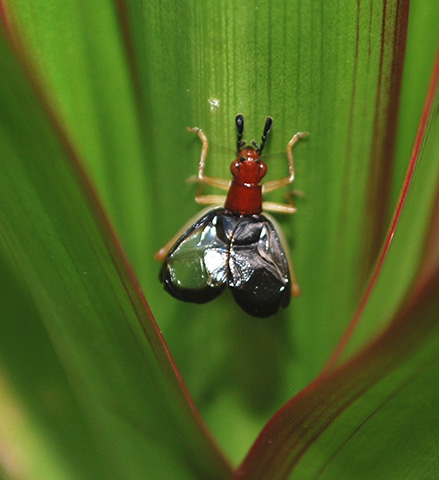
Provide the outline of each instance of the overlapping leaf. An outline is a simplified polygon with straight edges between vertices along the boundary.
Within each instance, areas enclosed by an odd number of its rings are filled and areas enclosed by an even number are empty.
[[[79,156],[108,211],[191,392],[220,444],[235,462],[241,459],[265,422],[282,405],[316,376],[347,326],[363,294],[396,203],[418,122],[437,39],[438,11],[434,5],[408,8],[407,2],[249,2],[219,3],[173,2],[47,1],[36,7],[29,1],[0,2],[3,22],[26,70],[25,76],[4,47],[1,120],[2,162],[1,192],[3,238],[27,280],[22,287],[30,290],[88,420],[114,475],[137,472],[172,475],[225,476],[231,473],[197,422],[155,328],[145,316],[144,305],[106,225],[77,161]],[[184,305],[166,297],[156,278],[158,269],[151,256],[195,211],[193,191],[183,180],[195,172],[200,144],[184,130],[189,124],[203,127],[213,143],[234,149],[233,116],[240,111],[247,116],[246,139],[257,138],[267,113],[276,119],[267,153],[281,152],[295,130],[310,130],[311,137],[296,147],[297,187],[307,195],[297,199],[298,214],[281,222],[290,241],[303,295],[282,315],[265,322],[244,316],[227,296],[207,306]],[[247,472],[269,471],[280,478],[292,469],[300,476],[341,475],[339,459],[349,456],[353,443],[345,440],[367,417],[369,395],[376,395],[378,405],[389,396],[377,374],[389,351],[364,353],[361,373],[358,364],[334,373],[315,390],[307,389],[299,398],[334,392],[333,402],[324,413],[352,425],[343,429],[338,422],[316,423],[305,454],[280,448],[272,457],[261,455]],[[435,196],[436,126],[431,125],[422,163],[417,169],[393,249],[350,348],[353,353],[391,321],[408,315],[402,304],[419,267]],[[407,371],[395,370],[395,400],[415,368],[436,351],[428,346],[408,359]],[[212,148],[208,161],[209,174],[226,177],[232,156]],[[361,396],[354,381],[357,374],[376,376],[372,392]],[[271,179],[285,174],[285,158],[274,155],[268,157]],[[320,412],[311,399],[301,410],[305,423]],[[407,338],[388,334],[397,357]],[[45,96],[35,96],[25,77],[44,89]],[[435,370],[424,369],[425,377],[435,378]],[[433,398],[427,384],[421,383],[428,398]],[[277,453],[287,461],[273,464]],[[28,324],[36,322],[32,306]]]
[[[104,453],[107,473],[115,478],[125,477],[126,472],[139,476],[147,473],[157,477],[164,471],[175,472],[182,478],[191,478],[195,471],[201,476],[220,476],[229,469],[210,440],[186,395],[181,380],[176,374],[159,332],[119,247],[84,176],[74,152],[43,98],[35,94],[2,38],[1,69],[3,75],[2,104],[0,203],[7,208],[2,209],[0,231],[23,275],[26,284],[43,318],[54,347],[74,387],[97,442]],[[26,98],[26,112],[19,107]]]

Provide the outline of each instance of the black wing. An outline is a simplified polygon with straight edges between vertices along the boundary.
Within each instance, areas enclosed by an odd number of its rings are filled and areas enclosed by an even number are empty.
[[[272,223],[264,215],[254,215],[250,216],[242,216],[234,229],[230,246],[228,284],[236,301],[245,312],[257,317],[267,317],[275,314],[280,307],[287,307],[290,301],[291,292],[288,262],[279,237]]]
[[[219,208],[212,210],[203,216],[182,235],[173,247],[165,260],[160,274],[160,278],[166,291],[176,298],[185,301],[199,303],[204,303],[212,300],[221,294],[227,283],[227,264],[229,239],[224,229],[224,224],[221,213],[225,210]]]
[[[278,235],[272,223],[264,215],[239,216],[218,208],[209,212],[202,217],[182,235],[170,251],[159,274],[166,290],[177,299],[197,303],[206,303],[220,295],[226,286],[230,288],[236,301],[248,314],[258,317],[267,317],[275,314],[279,308],[288,306],[291,297],[289,268],[285,253]]]

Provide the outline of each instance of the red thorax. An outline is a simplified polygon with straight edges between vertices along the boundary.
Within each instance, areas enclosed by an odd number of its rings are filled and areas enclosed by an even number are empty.
[[[233,177],[228,193],[225,204],[225,208],[235,213],[251,215],[260,213],[262,210],[262,187],[260,183],[267,171],[267,166],[262,160],[261,162],[259,153],[254,148],[246,147],[241,150],[236,160],[230,166]]]

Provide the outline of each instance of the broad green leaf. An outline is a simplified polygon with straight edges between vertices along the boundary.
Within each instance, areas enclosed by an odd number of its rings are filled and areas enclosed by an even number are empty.
[[[67,135],[101,196],[188,388],[214,435],[234,462],[239,462],[266,421],[283,404],[315,378],[348,325],[366,288],[400,191],[419,120],[438,36],[439,12],[436,1],[428,5],[394,0],[386,2],[253,1],[228,2],[110,1],[48,0],[37,6],[24,0],[17,0],[1,9],[10,36],[42,85],[58,124],[50,139],[59,143]],[[259,138],[266,114],[274,116],[275,124],[266,150],[271,179],[286,175],[285,144],[297,130],[310,130],[311,136],[295,148],[296,176],[294,187],[305,192],[305,197],[297,198],[298,214],[280,220],[292,247],[293,260],[303,292],[282,315],[263,321],[245,316],[227,295],[205,306],[181,304],[165,294],[157,280],[158,267],[151,257],[198,209],[192,199],[196,188],[183,182],[196,171],[200,150],[198,138],[186,132],[186,126],[202,126],[211,142],[207,174],[228,178],[236,138],[232,121],[236,113],[246,114],[246,139]],[[405,220],[401,221],[387,268],[351,347],[354,352],[391,321],[399,310],[416,275],[435,198],[434,142],[426,164],[417,170]],[[27,130],[20,132],[20,122],[10,128],[11,137],[23,139],[21,149],[47,155],[45,145],[35,146],[40,120],[32,114],[34,105],[22,94],[14,105],[14,115],[29,114]],[[163,458],[184,455],[185,443],[180,444],[166,422],[157,448]],[[16,198],[27,204],[33,190],[23,184],[16,196],[6,198],[20,222],[27,223],[27,216],[15,206]],[[210,446],[203,445],[210,454],[200,454],[193,464],[208,469],[219,462],[221,472],[229,472]],[[74,234],[65,242],[86,254],[90,249],[87,235]],[[135,440],[114,429],[105,436],[109,443],[120,442],[128,449]],[[127,352],[122,349],[111,356],[110,363],[117,372],[125,370]],[[86,362],[87,355],[67,359],[62,350],[63,365],[76,379],[77,361]],[[177,390],[174,415],[187,418],[185,401]],[[131,387],[113,396],[139,403],[128,377]],[[51,312],[41,311],[41,295],[32,291],[46,325],[52,324]],[[92,343],[100,353],[108,339],[100,330]],[[42,239],[50,246],[53,239],[46,235],[25,241],[34,250]],[[150,416],[139,410],[133,423],[151,422]],[[76,278],[75,286],[91,289],[87,280]],[[74,210],[80,195],[72,202],[68,190],[64,196]],[[105,281],[118,283],[114,267]],[[396,276],[391,273],[400,258],[404,261]],[[161,356],[161,369],[169,368],[167,356]],[[33,274],[24,276],[33,284],[39,278]],[[119,456],[111,450],[111,462],[118,463]],[[88,383],[100,376],[91,371]],[[148,368],[142,360],[135,370]],[[81,336],[74,348],[83,349]],[[134,469],[146,459],[133,461]],[[73,274],[68,268],[57,275]],[[98,307],[90,302],[91,312]]]
[[[144,251],[155,247],[147,245],[152,241],[146,215],[151,216],[152,199],[148,190],[148,164],[152,162],[144,155],[141,127],[145,121],[144,117],[139,118],[138,101],[133,92],[128,59],[125,50],[116,9],[112,1],[83,2],[74,0],[62,2],[52,0],[36,5],[31,2],[17,0],[5,7],[6,23],[9,27],[11,35],[26,52],[27,60],[33,64],[59,119],[99,188],[100,193],[111,215],[117,219],[120,234],[134,263],[143,264],[151,257]]]
[[[32,77],[34,83],[30,84],[1,36],[0,67],[2,72],[0,149],[1,153],[0,202],[4,207],[0,219],[0,232],[23,276],[26,284],[43,318],[51,340],[75,390],[96,443],[103,452],[109,473],[106,478],[123,478],[128,474],[140,478],[147,475],[157,478],[166,471],[170,476],[222,478],[229,468],[212,443],[184,389],[159,332],[98,202],[85,178],[77,157]],[[19,108],[25,98],[26,110]]]
[[[426,257],[421,275],[409,299],[388,328],[378,339],[335,371],[326,371],[282,408],[270,421],[261,433],[236,475],[240,478],[383,478],[388,478],[389,470],[398,478],[421,463],[421,459],[428,458],[429,462],[416,470],[427,477],[432,476],[438,461],[435,421],[439,414],[435,401],[439,378],[439,372],[436,365],[439,352],[437,321],[439,310],[439,264],[426,265]],[[382,285],[387,275],[393,278],[403,260],[398,252],[406,251],[404,258],[413,256],[411,236],[402,237],[400,231],[410,232],[407,223],[417,232],[422,229],[417,222],[422,215],[413,218],[413,205],[430,189],[433,196],[437,193],[438,166],[436,161],[439,144],[439,118],[436,113],[439,99],[439,54],[435,64],[412,156],[392,223],[397,226],[390,229],[382,252],[384,263],[378,260],[370,285],[372,293],[365,292],[366,309],[362,321],[381,319],[386,309],[376,307],[390,297]],[[437,245],[437,232],[430,225],[429,236]],[[422,410],[413,402],[422,399],[429,403]],[[420,437],[415,444],[411,437],[416,433]],[[389,438],[395,443],[388,449]],[[417,166],[417,177],[411,174]],[[431,212],[424,212],[428,220]],[[374,307],[374,315],[369,314]],[[421,251],[426,247],[427,239]]]
[[[419,287],[412,276],[404,276],[404,272],[416,272],[426,254],[425,240],[435,214],[435,207],[431,200],[437,198],[438,191],[439,165],[437,161],[439,154],[439,118],[436,113],[439,103],[439,91],[438,87],[439,69],[439,53],[433,74],[432,97],[427,99],[426,110],[431,112],[429,116],[421,119],[419,137],[415,143],[412,157],[409,163],[406,177],[401,188],[401,195],[395,207],[395,216],[391,223],[396,228],[388,233],[390,246],[387,255],[379,257],[378,264],[383,257],[384,262],[358,328],[356,330],[356,344],[365,330],[370,330],[371,326],[386,324],[401,295],[410,296],[410,291]],[[395,277],[399,279],[398,284],[389,289]],[[419,209],[420,204],[425,205],[431,204],[430,208]],[[432,237],[433,242],[437,241],[437,235]],[[426,129],[423,135],[422,128]],[[430,269],[434,267],[434,262]],[[374,281],[372,276],[372,286]]]
[[[439,276],[436,270],[427,288],[416,296],[399,312],[390,328],[378,339],[354,359],[331,374],[312,383],[280,410],[266,426],[238,472],[237,478],[265,479],[302,478],[402,478],[411,473],[414,478],[434,478],[438,462],[436,422],[439,415],[437,400],[439,376],[437,365],[439,350],[439,338],[436,318],[439,311],[438,282]],[[419,420],[413,423],[413,417]]]
[[[1,307],[0,324],[0,437],[2,462],[5,469],[5,478],[42,478],[71,479],[87,478],[105,479],[108,474],[104,457],[92,438],[73,391],[60,364],[40,317],[30,296],[23,288],[22,282],[16,280],[10,264],[0,260],[0,303]]]

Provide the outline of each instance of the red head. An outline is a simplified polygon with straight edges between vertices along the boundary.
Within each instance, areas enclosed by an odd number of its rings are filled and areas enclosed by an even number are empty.
[[[258,184],[266,174],[267,170],[266,164],[260,160],[260,155],[257,150],[256,150],[251,147],[245,147],[240,150],[238,154],[238,158],[232,163],[230,169],[235,181],[241,183]]]
[[[253,140],[249,146],[243,139],[244,119],[243,115],[237,115],[235,119],[238,133],[237,142],[237,158],[231,165],[231,171],[234,178],[229,189],[225,204],[226,209],[237,214],[246,215],[259,214],[262,210],[262,187],[260,183],[267,170],[267,165],[259,159],[265,145],[266,138],[272,124],[272,117],[267,117],[262,137],[262,141],[260,146]]]
[[[231,172],[235,181],[241,183],[258,184],[266,174],[267,170],[266,164],[260,160],[260,157],[264,148],[267,136],[272,126],[272,118],[267,116],[266,120],[260,146],[254,141],[251,142],[253,146],[247,146],[245,141],[242,140],[244,127],[244,119],[243,115],[237,115],[235,119],[238,134],[237,145],[237,158],[231,165]]]

